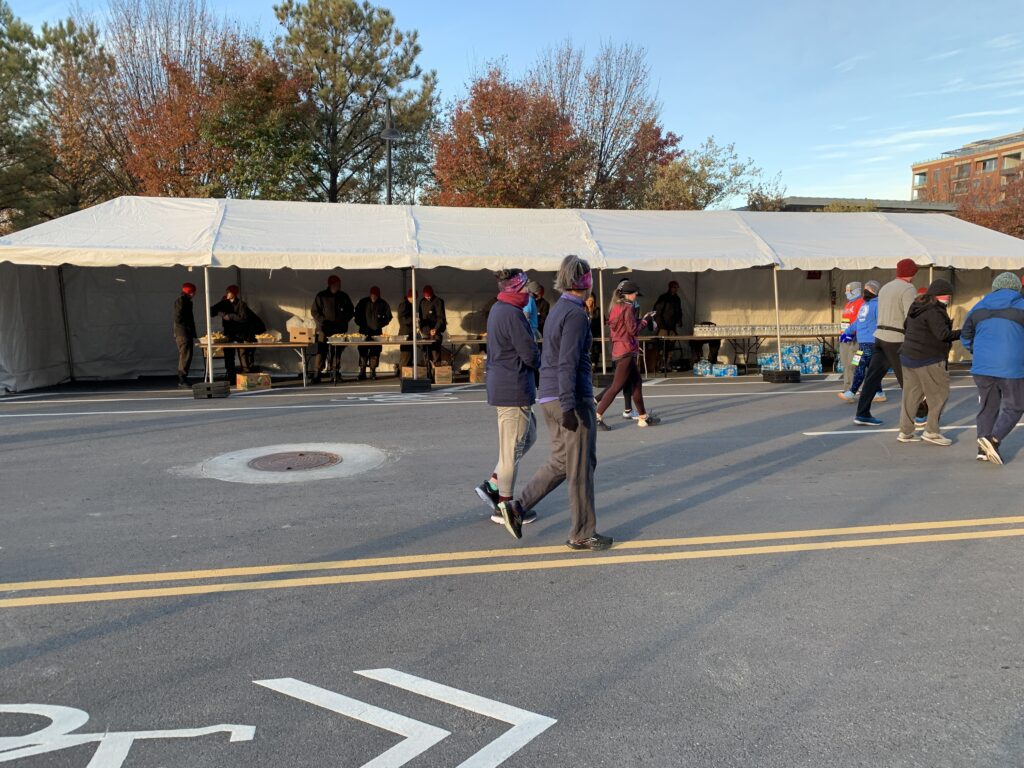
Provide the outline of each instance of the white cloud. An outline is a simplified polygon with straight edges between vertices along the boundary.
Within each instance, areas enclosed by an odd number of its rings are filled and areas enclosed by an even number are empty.
[[[846,73],[851,71],[857,67],[861,62],[870,58],[870,54],[864,53],[866,54],[859,54],[844,60],[834,66],[834,70],[841,73]]]
[[[942,60],[954,57],[963,52],[963,49],[958,48],[941,53],[934,54],[926,58],[927,61],[933,61]]]
[[[1008,34],[995,37],[985,42],[984,47],[992,49],[1007,49],[1016,47],[1020,45],[1019,39],[1012,35]]]
[[[949,121],[961,119],[1018,114],[1022,112],[1022,108],[1007,108],[1009,109],[983,111],[964,113],[954,115],[944,118],[944,121]]]
[[[882,136],[854,140],[845,144],[837,144],[819,145],[812,148],[816,151],[842,151],[861,148],[893,147],[898,146],[901,150],[914,149],[925,146],[920,143],[927,140],[958,136],[983,134],[1003,128],[1001,124],[971,124],[966,125],[915,130],[904,130],[893,132]]]

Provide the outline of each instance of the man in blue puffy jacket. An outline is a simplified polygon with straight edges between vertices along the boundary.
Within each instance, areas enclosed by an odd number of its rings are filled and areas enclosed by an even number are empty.
[[[840,338],[840,342],[856,341],[860,355],[855,367],[850,388],[838,394],[839,398],[851,404],[856,402],[856,396],[868,370],[875,347],[875,332],[877,328],[877,296],[881,286],[878,281],[870,280],[863,287],[860,307],[854,320],[844,331]],[[884,402],[886,398],[879,384],[879,390],[874,398],[874,402]]]
[[[999,450],[1001,443],[1017,424],[1024,412],[1024,298],[1021,294],[1021,282],[1014,273],[1004,272],[995,278],[991,292],[973,307],[962,326],[961,343],[973,354],[972,371],[979,394],[980,409],[977,418],[978,459],[999,465],[1004,464]]]

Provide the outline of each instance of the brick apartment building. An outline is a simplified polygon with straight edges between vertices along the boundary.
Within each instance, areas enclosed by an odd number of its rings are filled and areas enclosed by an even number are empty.
[[[945,152],[938,158],[913,164],[912,200],[938,202],[956,201],[969,193],[1000,201],[1003,195],[1000,190],[1013,178],[1023,171],[1022,160],[1024,153],[1024,131],[969,143],[958,149]]]

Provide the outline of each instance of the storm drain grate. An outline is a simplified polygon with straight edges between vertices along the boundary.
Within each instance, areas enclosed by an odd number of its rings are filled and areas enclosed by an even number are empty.
[[[308,451],[310,452],[287,452],[270,454],[258,457],[248,462],[248,467],[256,470],[268,472],[291,472],[318,469],[333,466],[342,462],[342,457],[334,453]]]

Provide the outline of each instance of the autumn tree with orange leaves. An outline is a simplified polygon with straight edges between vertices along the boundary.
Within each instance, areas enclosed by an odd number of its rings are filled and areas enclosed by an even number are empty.
[[[561,112],[555,100],[534,87],[511,82],[501,68],[495,66],[484,76],[472,83],[468,97],[455,105],[445,127],[434,138],[436,190],[430,199],[432,203],[447,206],[476,206],[539,208],[562,207],[574,199],[584,163],[583,146],[567,115]]]

